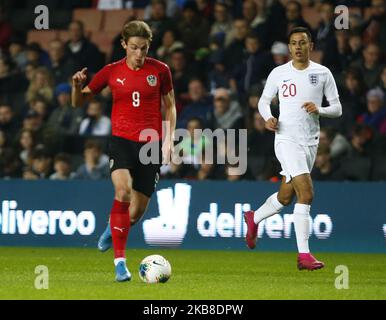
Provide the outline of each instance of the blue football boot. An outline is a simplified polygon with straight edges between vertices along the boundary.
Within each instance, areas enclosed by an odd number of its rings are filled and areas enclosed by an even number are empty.
[[[129,281],[131,280],[131,274],[127,268],[126,263],[125,261],[121,261],[115,266],[116,280],[116,281],[120,282]]]
[[[108,250],[112,247],[112,236],[110,227],[110,223],[109,222],[105,230],[100,237],[98,241],[98,250],[101,250],[99,251],[104,252]]]

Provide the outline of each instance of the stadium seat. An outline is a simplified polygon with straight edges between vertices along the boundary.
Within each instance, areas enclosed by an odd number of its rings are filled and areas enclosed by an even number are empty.
[[[311,51],[310,58],[313,61],[317,63],[321,63],[322,61],[323,55],[323,51],[319,50],[313,50],[315,51]]]
[[[103,12],[97,9],[75,9],[73,12],[73,20],[79,20],[83,22],[85,27],[85,31],[89,31],[93,32],[101,30],[103,17]]]
[[[318,27],[321,20],[321,17],[319,12],[316,8],[312,7],[303,7],[302,12],[303,17],[305,21],[309,24],[312,29],[316,29]]]
[[[91,42],[92,42],[97,45],[100,50],[106,55],[107,59],[109,59],[111,54],[112,48],[112,44],[113,40],[117,34],[117,32],[113,31],[109,31],[111,32],[95,32],[91,34]]]
[[[38,43],[42,48],[42,49],[47,50],[49,46],[50,41],[58,38],[59,35],[57,30],[29,30],[27,34],[27,42],[28,44],[34,42]]]
[[[114,32],[117,34],[121,32],[123,26],[128,19],[129,17],[134,16],[134,11],[132,10],[126,9],[128,10],[106,10],[104,13],[104,17],[103,30],[107,32]]]

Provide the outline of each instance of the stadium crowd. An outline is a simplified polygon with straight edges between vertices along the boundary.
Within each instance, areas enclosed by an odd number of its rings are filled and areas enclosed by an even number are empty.
[[[57,8],[71,12],[80,6],[103,10],[128,8],[127,21],[138,19],[133,9],[140,9],[146,22],[151,26],[154,35],[149,55],[167,63],[171,68],[177,103],[177,128],[188,128],[191,135],[181,142],[188,155],[182,165],[171,164],[161,168],[161,175],[166,178],[207,179],[226,179],[232,181],[241,179],[278,181],[280,168],[274,154],[273,145],[274,135],[266,130],[257,106],[267,76],[273,68],[289,61],[287,34],[295,26],[307,27],[312,31],[315,48],[312,59],[330,68],[338,84],[344,116],[336,119],[321,119],[320,144],[312,176],[316,180],[386,181],[386,0],[356,1],[326,1],[258,0],[212,1],[208,0],[74,1],[48,1],[50,10]],[[12,22],[7,19],[18,12],[28,11],[29,1],[4,1],[0,10],[0,177],[31,179],[103,179],[109,177],[109,162],[106,154],[111,125],[109,117],[112,99],[108,88],[83,108],[72,108],[71,103],[71,75],[86,66],[90,77],[107,63],[123,58],[126,54],[121,47],[119,33],[112,39],[110,52],[106,54],[91,40],[82,21],[76,19],[56,27],[67,32],[67,41],[57,38],[48,41],[46,51],[38,41],[27,41],[28,30],[21,30],[13,16]],[[193,137],[193,130],[198,128],[223,129],[248,129],[248,169],[244,175],[232,175],[229,170],[234,164],[200,164],[198,160],[206,148],[214,147],[217,152],[226,152],[226,146],[208,140],[205,136]],[[335,5],[350,6],[349,29],[335,29]],[[317,13],[317,24],[310,25],[306,8]],[[273,114],[278,115],[277,101],[272,101]]]

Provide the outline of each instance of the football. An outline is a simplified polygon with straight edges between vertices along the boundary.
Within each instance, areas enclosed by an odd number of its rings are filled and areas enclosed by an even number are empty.
[[[168,281],[171,275],[171,266],[168,260],[163,257],[159,255],[150,255],[143,259],[139,267],[139,275],[142,280],[146,283],[164,283]]]

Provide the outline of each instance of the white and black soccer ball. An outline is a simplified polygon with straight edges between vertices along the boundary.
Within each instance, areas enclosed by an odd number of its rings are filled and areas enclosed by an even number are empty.
[[[159,255],[150,255],[143,259],[139,267],[139,275],[142,280],[146,283],[164,283],[168,281],[171,275],[171,266],[168,260],[163,257]]]

